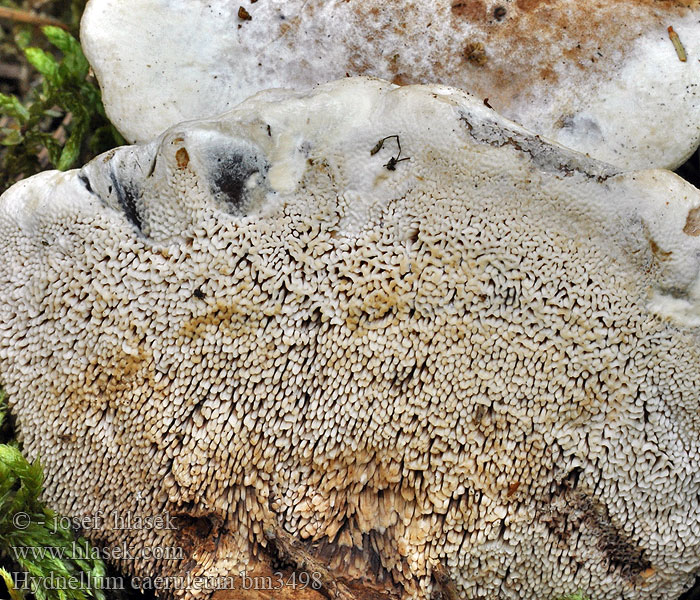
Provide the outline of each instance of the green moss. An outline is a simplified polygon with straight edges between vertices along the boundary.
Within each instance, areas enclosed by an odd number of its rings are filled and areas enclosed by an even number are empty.
[[[99,583],[105,575],[105,565],[92,551],[87,541],[81,538],[76,539],[72,531],[39,499],[43,483],[42,469],[38,460],[31,463],[23,456],[16,441],[0,444],[0,560],[2,564],[0,575],[12,600],[25,599],[25,591],[30,591],[36,600],[104,600],[105,596],[99,588]],[[0,427],[7,424],[7,407],[4,393],[0,392]],[[59,582],[55,589],[46,589],[45,582]],[[14,578],[10,571],[20,575]]]
[[[592,599],[581,591],[577,591],[577,592],[565,596],[560,598],[559,600],[590,600]]]
[[[47,41],[60,57],[42,48],[27,45],[30,39],[23,30],[15,36],[15,42],[28,62],[41,76],[41,82],[33,90],[27,102],[14,95],[0,93],[0,111],[9,119],[0,130],[0,146],[4,146],[0,159],[0,192],[18,180],[50,167],[65,170],[99,153],[126,142],[106,118],[99,88],[90,74],[89,65],[77,40],[67,31],[55,26],[44,26],[42,31]]]

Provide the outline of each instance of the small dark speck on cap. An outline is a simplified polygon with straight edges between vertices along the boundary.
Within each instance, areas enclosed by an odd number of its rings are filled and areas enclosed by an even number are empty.
[[[243,6],[239,6],[238,12],[238,16],[240,19],[245,21],[252,20],[252,17],[248,11]]]

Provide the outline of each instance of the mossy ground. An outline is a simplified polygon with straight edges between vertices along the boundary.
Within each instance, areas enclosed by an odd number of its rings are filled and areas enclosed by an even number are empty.
[[[18,180],[49,168],[64,170],[82,164],[94,156],[124,142],[121,136],[106,118],[99,89],[77,40],[79,20],[85,0],[59,1],[0,0],[0,192]]]

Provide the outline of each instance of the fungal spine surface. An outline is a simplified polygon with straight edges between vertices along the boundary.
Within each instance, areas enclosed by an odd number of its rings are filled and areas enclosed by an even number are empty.
[[[700,464],[698,277],[700,192],[667,171],[624,172],[544,141],[461,92],[441,86],[398,86],[361,77],[334,82],[306,92],[274,90],[259,94],[219,119],[178,125],[150,144],[116,149],[74,172],[42,174],[13,186],[0,200],[0,371],[25,449],[45,463],[47,501],[64,515],[93,515],[116,510],[177,517],[178,528],[115,530],[108,521],[88,534],[103,545],[128,544],[137,554],[122,567],[138,575],[267,573],[281,556],[302,556],[317,568],[327,593],[364,598],[381,589],[388,597],[426,599],[446,587],[465,598],[551,598],[582,589],[597,599],[676,599],[700,569]],[[154,547],[183,549],[184,557],[167,561],[142,551]],[[169,593],[192,598],[204,594],[190,588]]]

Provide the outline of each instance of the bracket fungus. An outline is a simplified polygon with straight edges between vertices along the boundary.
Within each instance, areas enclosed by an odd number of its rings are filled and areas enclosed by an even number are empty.
[[[15,185],[0,198],[0,369],[25,449],[45,463],[47,500],[64,515],[98,517],[86,534],[97,543],[130,548],[121,565],[135,575],[220,577],[288,568],[311,571],[329,598],[551,598],[581,589],[596,599],[676,599],[700,570],[700,235],[700,191],[667,171],[622,172],[534,136],[461,91],[441,86],[397,86],[378,80],[351,77],[304,92],[272,90],[256,95],[223,117],[177,125],[153,142],[113,150],[76,171],[43,173]],[[113,513],[172,516],[174,527],[115,528]],[[204,591],[169,588],[162,595],[199,597]]]
[[[446,84],[471,92],[506,117],[558,143],[620,167],[638,169],[655,167],[674,168],[687,159],[700,142],[700,3],[696,0],[401,0],[267,0],[245,5],[245,19],[238,3],[227,0],[90,0],[82,22],[81,40],[103,90],[106,109],[113,122],[130,141],[148,141],[169,127],[185,120],[216,116],[261,90],[278,87],[298,89],[348,76],[369,75],[402,84]]]

